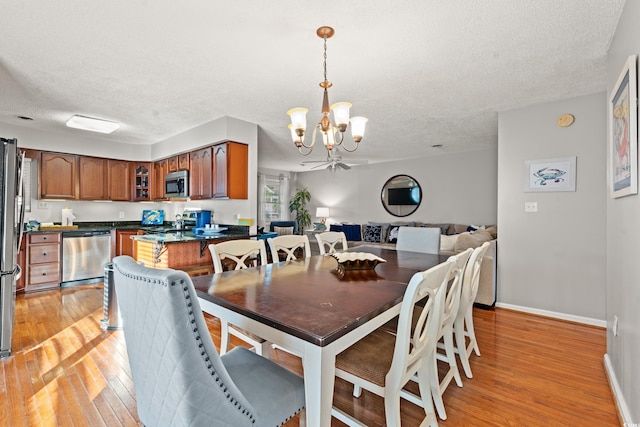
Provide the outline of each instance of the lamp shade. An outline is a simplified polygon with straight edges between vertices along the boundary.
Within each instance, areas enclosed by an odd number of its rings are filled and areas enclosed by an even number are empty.
[[[333,111],[334,117],[335,122],[338,127],[343,126],[343,129],[345,129],[349,123],[349,111],[352,104],[348,102],[339,102],[331,105],[331,110]]]
[[[362,139],[365,131],[365,127],[368,120],[366,117],[351,117],[351,130],[353,138],[358,141]]]
[[[316,217],[320,218],[324,218],[329,217],[330,213],[329,208],[327,207],[317,207],[316,212]]]
[[[305,108],[292,108],[287,113],[291,118],[291,124],[294,131],[299,129],[306,130],[306,114],[309,110]]]

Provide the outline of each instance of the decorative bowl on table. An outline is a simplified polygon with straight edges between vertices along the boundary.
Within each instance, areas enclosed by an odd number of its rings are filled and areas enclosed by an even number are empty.
[[[386,262],[387,261],[373,254],[365,252],[337,252],[329,255],[338,261],[338,270],[346,271],[361,270],[373,270],[380,263]]]

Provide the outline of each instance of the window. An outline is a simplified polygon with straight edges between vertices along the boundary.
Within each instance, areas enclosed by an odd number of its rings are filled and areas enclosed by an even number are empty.
[[[287,214],[288,207],[286,198],[288,182],[288,178],[281,175],[279,177],[273,176],[260,175],[260,205],[259,226],[263,226],[267,229],[272,221],[284,220],[288,219]]]

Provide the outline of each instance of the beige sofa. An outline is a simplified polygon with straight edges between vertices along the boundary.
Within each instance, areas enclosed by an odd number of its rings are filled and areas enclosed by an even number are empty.
[[[482,262],[479,287],[475,302],[479,306],[485,308],[494,307],[496,300],[497,230],[496,226],[487,226],[480,229],[469,231],[476,226],[460,224],[436,224],[416,222],[398,222],[388,223],[370,222],[361,226],[361,241],[353,240],[353,233],[349,242],[349,246],[354,247],[362,245],[373,245],[393,249],[396,245],[393,238],[393,228],[405,225],[415,226],[436,227],[441,228],[441,244],[440,253],[444,255],[454,255],[467,249],[479,247],[485,242],[489,242],[490,246]],[[366,231],[377,230],[380,226],[380,241],[375,241],[377,236]]]

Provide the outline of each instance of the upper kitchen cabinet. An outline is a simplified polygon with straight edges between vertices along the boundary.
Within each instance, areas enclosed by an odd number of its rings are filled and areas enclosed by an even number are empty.
[[[165,159],[154,162],[153,166],[154,170],[153,175],[153,200],[161,200],[165,199],[165,183],[164,185],[165,175],[169,172],[168,165],[168,159]]]
[[[118,201],[131,201],[132,176],[131,167],[131,162],[120,160],[107,159],[107,178],[108,196],[109,200]]]
[[[169,172],[175,172],[181,170],[189,170],[190,166],[190,158],[189,153],[185,153],[174,156],[167,159]]]
[[[212,147],[207,147],[190,153],[190,162],[189,191],[191,199],[207,199],[212,198],[212,180],[213,174],[212,151]]]
[[[133,180],[134,185],[133,192],[133,201],[151,201],[152,199],[151,185],[152,179],[152,175],[151,162],[137,162],[133,164],[134,175]]]
[[[107,159],[94,157],[80,156],[79,159],[79,200],[107,200],[108,196],[107,189]]]
[[[244,144],[233,142],[229,142],[213,146],[214,164],[214,198],[248,199],[248,146]]]
[[[61,199],[74,200],[78,199],[78,177],[77,173],[78,169],[78,156],[75,155],[49,152],[40,152],[40,159],[39,188],[40,199]]]

